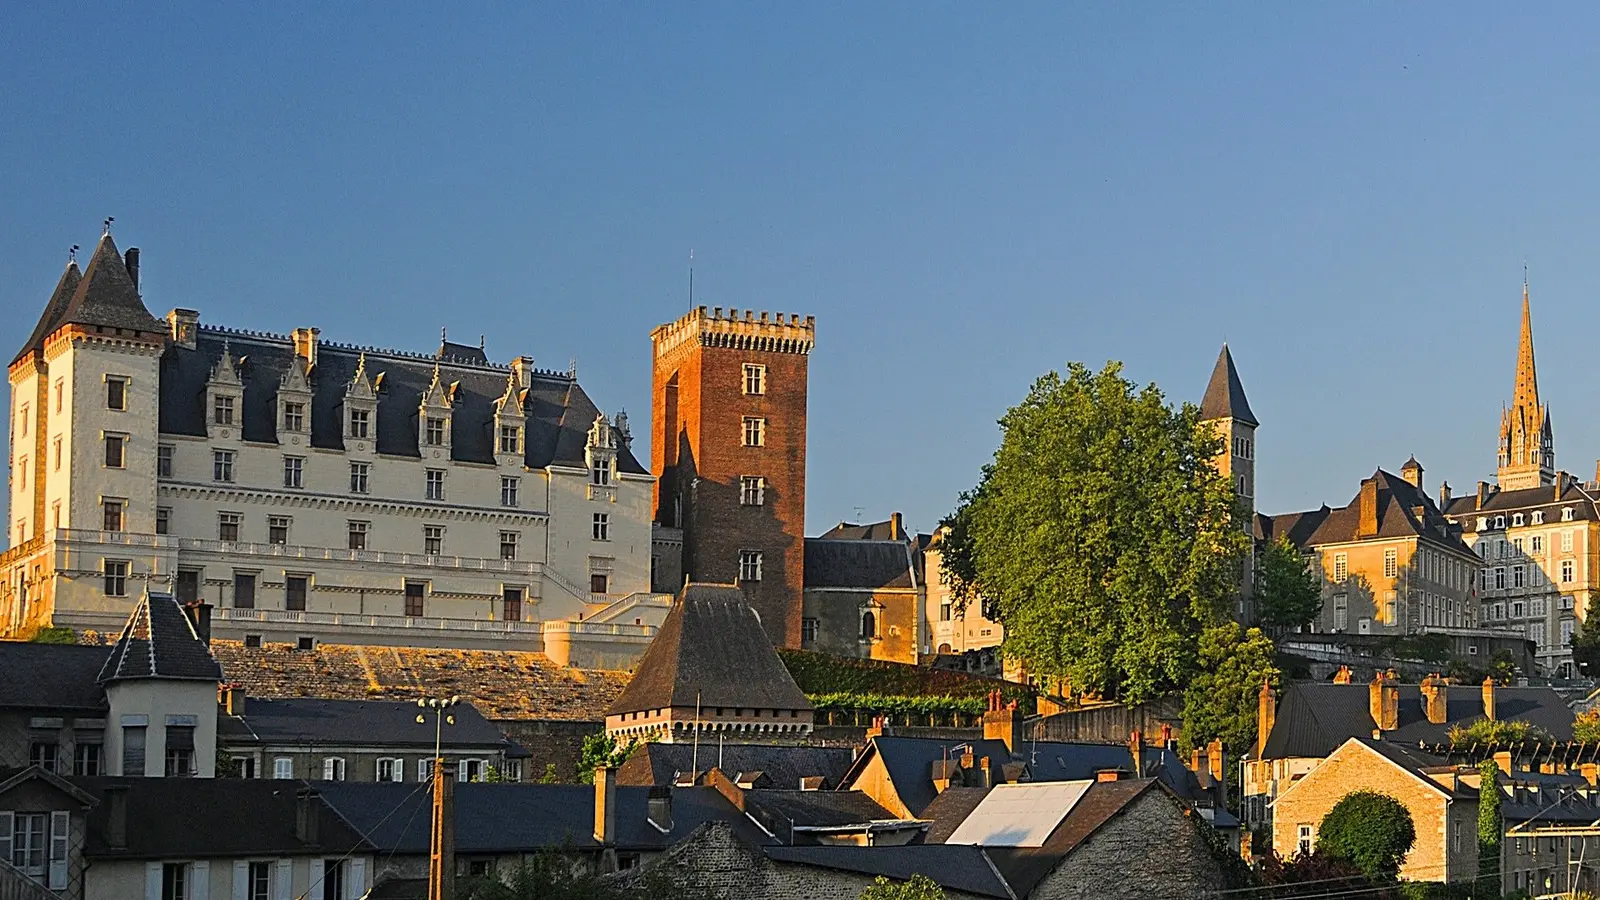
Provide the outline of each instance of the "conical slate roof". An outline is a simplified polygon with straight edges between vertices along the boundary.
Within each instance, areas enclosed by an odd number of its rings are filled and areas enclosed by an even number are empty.
[[[42,351],[46,339],[57,327],[81,280],[81,272],[75,260],[67,266],[42,315],[30,337],[12,361],[13,365],[33,351]]]
[[[1228,347],[1224,344],[1218,358],[1200,406],[1201,420],[1232,419],[1251,426],[1259,425],[1251,410]]]
[[[206,644],[197,634],[189,618],[171,594],[151,593],[142,598],[125,625],[97,679],[102,684],[120,680],[151,678],[221,681],[222,671]]]
[[[125,261],[108,233],[100,239],[86,268],[80,275],[76,262],[69,265],[27,343],[13,359],[14,363],[33,351],[42,349],[46,338],[62,326],[70,324],[107,327],[146,332],[164,332],[167,326],[151,315],[143,303]]]
[[[608,715],[678,707],[717,707],[793,710],[813,709],[777,654],[765,630],[740,589],[731,585],[687,584],[638,664],[633,680],[608,710]]]

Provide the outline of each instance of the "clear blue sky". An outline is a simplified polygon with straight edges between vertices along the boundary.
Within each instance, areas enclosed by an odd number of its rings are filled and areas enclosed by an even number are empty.
[[[74,242],[91,247],[103,216],[116,215],[118,242],[143,248],[144,293],[153,312],[192,306],[211,322],[278,331],[315,324],[327,338],[430,351],[442,325],[503,361],[524,352],[555,368],[577,357],[582,384],[605,410],[626,407],[647,437],[649,329],[686,309],[686,257],[693,248],[700,303],[817,315],[819,339],[811,362],[809,528],[902,509],[913,527],[931,527],[994,451],[997,418],[1043,372],[1071,360],[1116,360],[1175,399],[1197,400],[1221,342],[1229,340],[1259,419],[1260,507],[1271,512],[1347,502],[1361,477],[1413,454],[1460,490],[1492,474],[1498,413],[1511,394],[1523,260],[1530,262],[1540,373],[1563,467],[1590,478],[1600,449],[1591,343],[1600,326],[1599,54],[1600,10],[1586,5],[1420,4],[792,4],[678,3],[445,5],[6,5],[0,15],[0,339],[8,355],[27,335]]]

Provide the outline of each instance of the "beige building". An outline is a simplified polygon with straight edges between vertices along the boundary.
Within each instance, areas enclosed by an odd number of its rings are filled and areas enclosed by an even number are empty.
[[[1259,424],[1250,407],[1228,346],[1224,343],[1200,404],[1200,416],[1203,423],[1210,425],[1223,443],[1222,452],[1213,461],[1219,471],[1231,480],[1240,504],[1240,526],[1248,533],[1252,532],[1256,509],[1255,460],[1256,431]],[[1238,620],[1249,623],[1253,618],[1251,599],[1255,580],[1253,556],[1247,555],[1243,562],[1234,613]]]
[[[954,601],[953,592],[944,579],[942,542],[949,529],[942,525],[932,536],[923,552],[926,588],[926,595],[923,605],[924,637],[922,644],[924,655],[962,654],[971,651],[1000,647],[1004,638],[1004,626],[984,614],[984,604],[981,597],[975,597],[960,608]]]

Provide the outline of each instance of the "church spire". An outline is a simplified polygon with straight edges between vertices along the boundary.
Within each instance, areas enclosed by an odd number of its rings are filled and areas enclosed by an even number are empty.
[[[1548,409],[1541,404],[1538,389],[1531,323],[1531,308],[1528,284],[1525,274],[1516,374],[1512,404],[1503,414],[1501,423],[1498,480],[1502,489],[1534,487],[1554,483],[1554,450]]]
[[[1513,410],[1534,410],[1540,407],[1531,328],[1531,317],[1528,284],[1525,278],[1524,284],[1521,325],[1513,406]]]

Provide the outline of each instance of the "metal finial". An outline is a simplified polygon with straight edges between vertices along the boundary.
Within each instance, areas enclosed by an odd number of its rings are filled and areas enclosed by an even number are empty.
[[[76,257],[77,253],[80,248],[79,244],[73,244],[69,249],[69,262],[76,262]]]
[[[109,236],[114,222],[114,216],[108,216],[103,221],[103,236]]]
[[[484,351],[486,347],[486,335],[480,333],[480,342],[479,347],[480,351]]]
[[[445,342],[447,339],[447,327],[441,327],[441,343]]]

